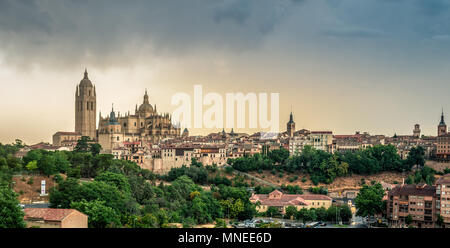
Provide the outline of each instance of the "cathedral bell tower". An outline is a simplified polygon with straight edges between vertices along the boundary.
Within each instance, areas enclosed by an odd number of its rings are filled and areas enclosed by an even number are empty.
[[[84,77],[76,87],[75,104],[75,131],[81,133],[82,136],[88,136],[92,139],[97,140],[96,129],[96,92],[95,87],[89,79],[88,76],[87,70],[84,71]]]
[[[287,124],[287,133],[289,137],[293,137],[294,136],[295,128],[295,122],[293,121],[293,117],[292,110],[290,114],[290,119],[288,123]]]
[[[442,136],[446,134],[447,134],[447,126],[444,120],[444,113],[442,109],[442,111],[441,120],[438,126],[438,136]]]

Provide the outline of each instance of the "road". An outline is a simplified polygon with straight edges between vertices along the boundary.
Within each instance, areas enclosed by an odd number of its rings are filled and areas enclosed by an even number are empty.
[[[254,176],[250,174],[243,172],[235,170],[233,170],[233,173],[239,175],[246,176],[250,178],[255,180],[255,181],[275,188],[279,188],[279,186],[268,181]]]

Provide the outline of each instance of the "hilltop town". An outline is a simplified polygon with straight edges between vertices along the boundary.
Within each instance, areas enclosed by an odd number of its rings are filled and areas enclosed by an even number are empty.
[[[25,145],[20,142],[3,147],[6,164],[9,168],[14,191],[19,194],[18,199],[24,205],[26,226],[56,227],[98,227],[117,226],[136,227],[136,222],[126,218],[134,216],[143,227],[155,227],[209,224],[231,226],[233,220],[243,220],[258,217],[277,217],[305,222],[312,221],[350,223],[362,228],[367,222],[356,217],[378,217],[371,225],[401,226],[431,227],[450,225],[450,212],[444,194],[449,172],[450,138],[442,111],[436,137],[421,135],[420,125],[416,123],[410,135],[395,135],[391,137],[358,132],[354,134],[335,134],[331,131],[296,129],[293,112],[289,117],[285,131],[268,138],[261,132],[250,134],[237,132],[233,129],[200,136],[191,135],[186,127],[182,132],[179,125],[172,123],[171,114],[157,112],[156,105],[152,105],[146,90],[141,104],[136,106],[133,114],[129,112],[123,115],[115,112],[113,106],[106,118],[99,112],[97,128],[96,87],[89,79],[87,69],[75,92],[75,131],[57,131],[53,136],[53,144],[44,143]],[[114,204],[127,204],[120,200],[112,205],[104,199],[101,182],[109,182],[116,186],[112,189],[103,188],[125,197],[143,211],[143,215],[130,215],[130,209]],[[158,219],[174,201],[168,192],[181,185],[188,185],[193,189],[183,193],[186,199],[175,199],[186,209],[176,215]],[[205,209],[197,219],[189,219],[197,197],[210,200],[220,208],[220,213]],[[117,216],[105,222],[94,220],[89,207],[113,208]],[[360,199],[366,191],[375,191],[378,198],[368,200],[377,201],[378,209],[367,209]],[[262,226],[275,227],[279,224],[264,220],[247,222],[246,226]],[[70,215],[75,219],[69,225],[47,216],[58,216],[63,219]],[[100,196],[85,200],[84,193],[95,190]],[[425,205],[425,210],[411,209],[411,204]],[[75,203],[67,202],[66,197],[71,197]],[[381,207],[381,201],[387,202],[386,208]],[[98,183],[97,188],[87,189]],[[158,202],[164,198],[165,204]]]

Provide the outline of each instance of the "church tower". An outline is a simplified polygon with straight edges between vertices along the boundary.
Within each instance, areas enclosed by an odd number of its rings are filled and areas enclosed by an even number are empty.
[[[442,109],[442,111],[441,120],[438,126],[438,136],[442,136],[446,134],[447,134],[447,128],[446,124],[444,120],[444,113]]]
[[[295,122],[293,121],[293,117],[292,110],[290,114],[290,119],[288,123],[287,124],[287,133],[289,137],[293,137],[294,136],[295,128]]]
[[[92,139],[96,139],[96,92],[95,87],[89,79],[88,76],[87,70],[84,71],[84,77],[76,87],[75,104],[75,131],[81,133],[82,136],[88,136]]]

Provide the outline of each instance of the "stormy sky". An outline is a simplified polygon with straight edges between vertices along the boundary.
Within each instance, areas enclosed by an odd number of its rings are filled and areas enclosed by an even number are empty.
[[[97,108],[104,116],[110,111],[112,102],[120,113],[134,111],[135,105],[141,103],[144,90],[148,89],[151,103],[157,105],[158,111],[171,112],[177,107],[170,104],[170,97],[178,92],[192,93],[194,84],[203,84],[203,91],[224,94],[228,92],[280,92],[280,129],[284,130],[292,104],[297,129],[329,130],[339,134],[350,134],[356,131],[367,131],[372,134],[411,134],[414,123],[420,123],[424,134],[435,135],[442,107],[450,115],[449,80],[450,70],[450,1],[442,0],[238,0],[121,1],[107,0],[0,0],[0,107],[2,111],[0,122],[0,142],[8,143],[19,137],[27,143],[51,141],[51,135],[57,131],[74,131],[74,92],[86,67],[97,90]],[[214,130],[201,129],[190,133],[204,134]]]

